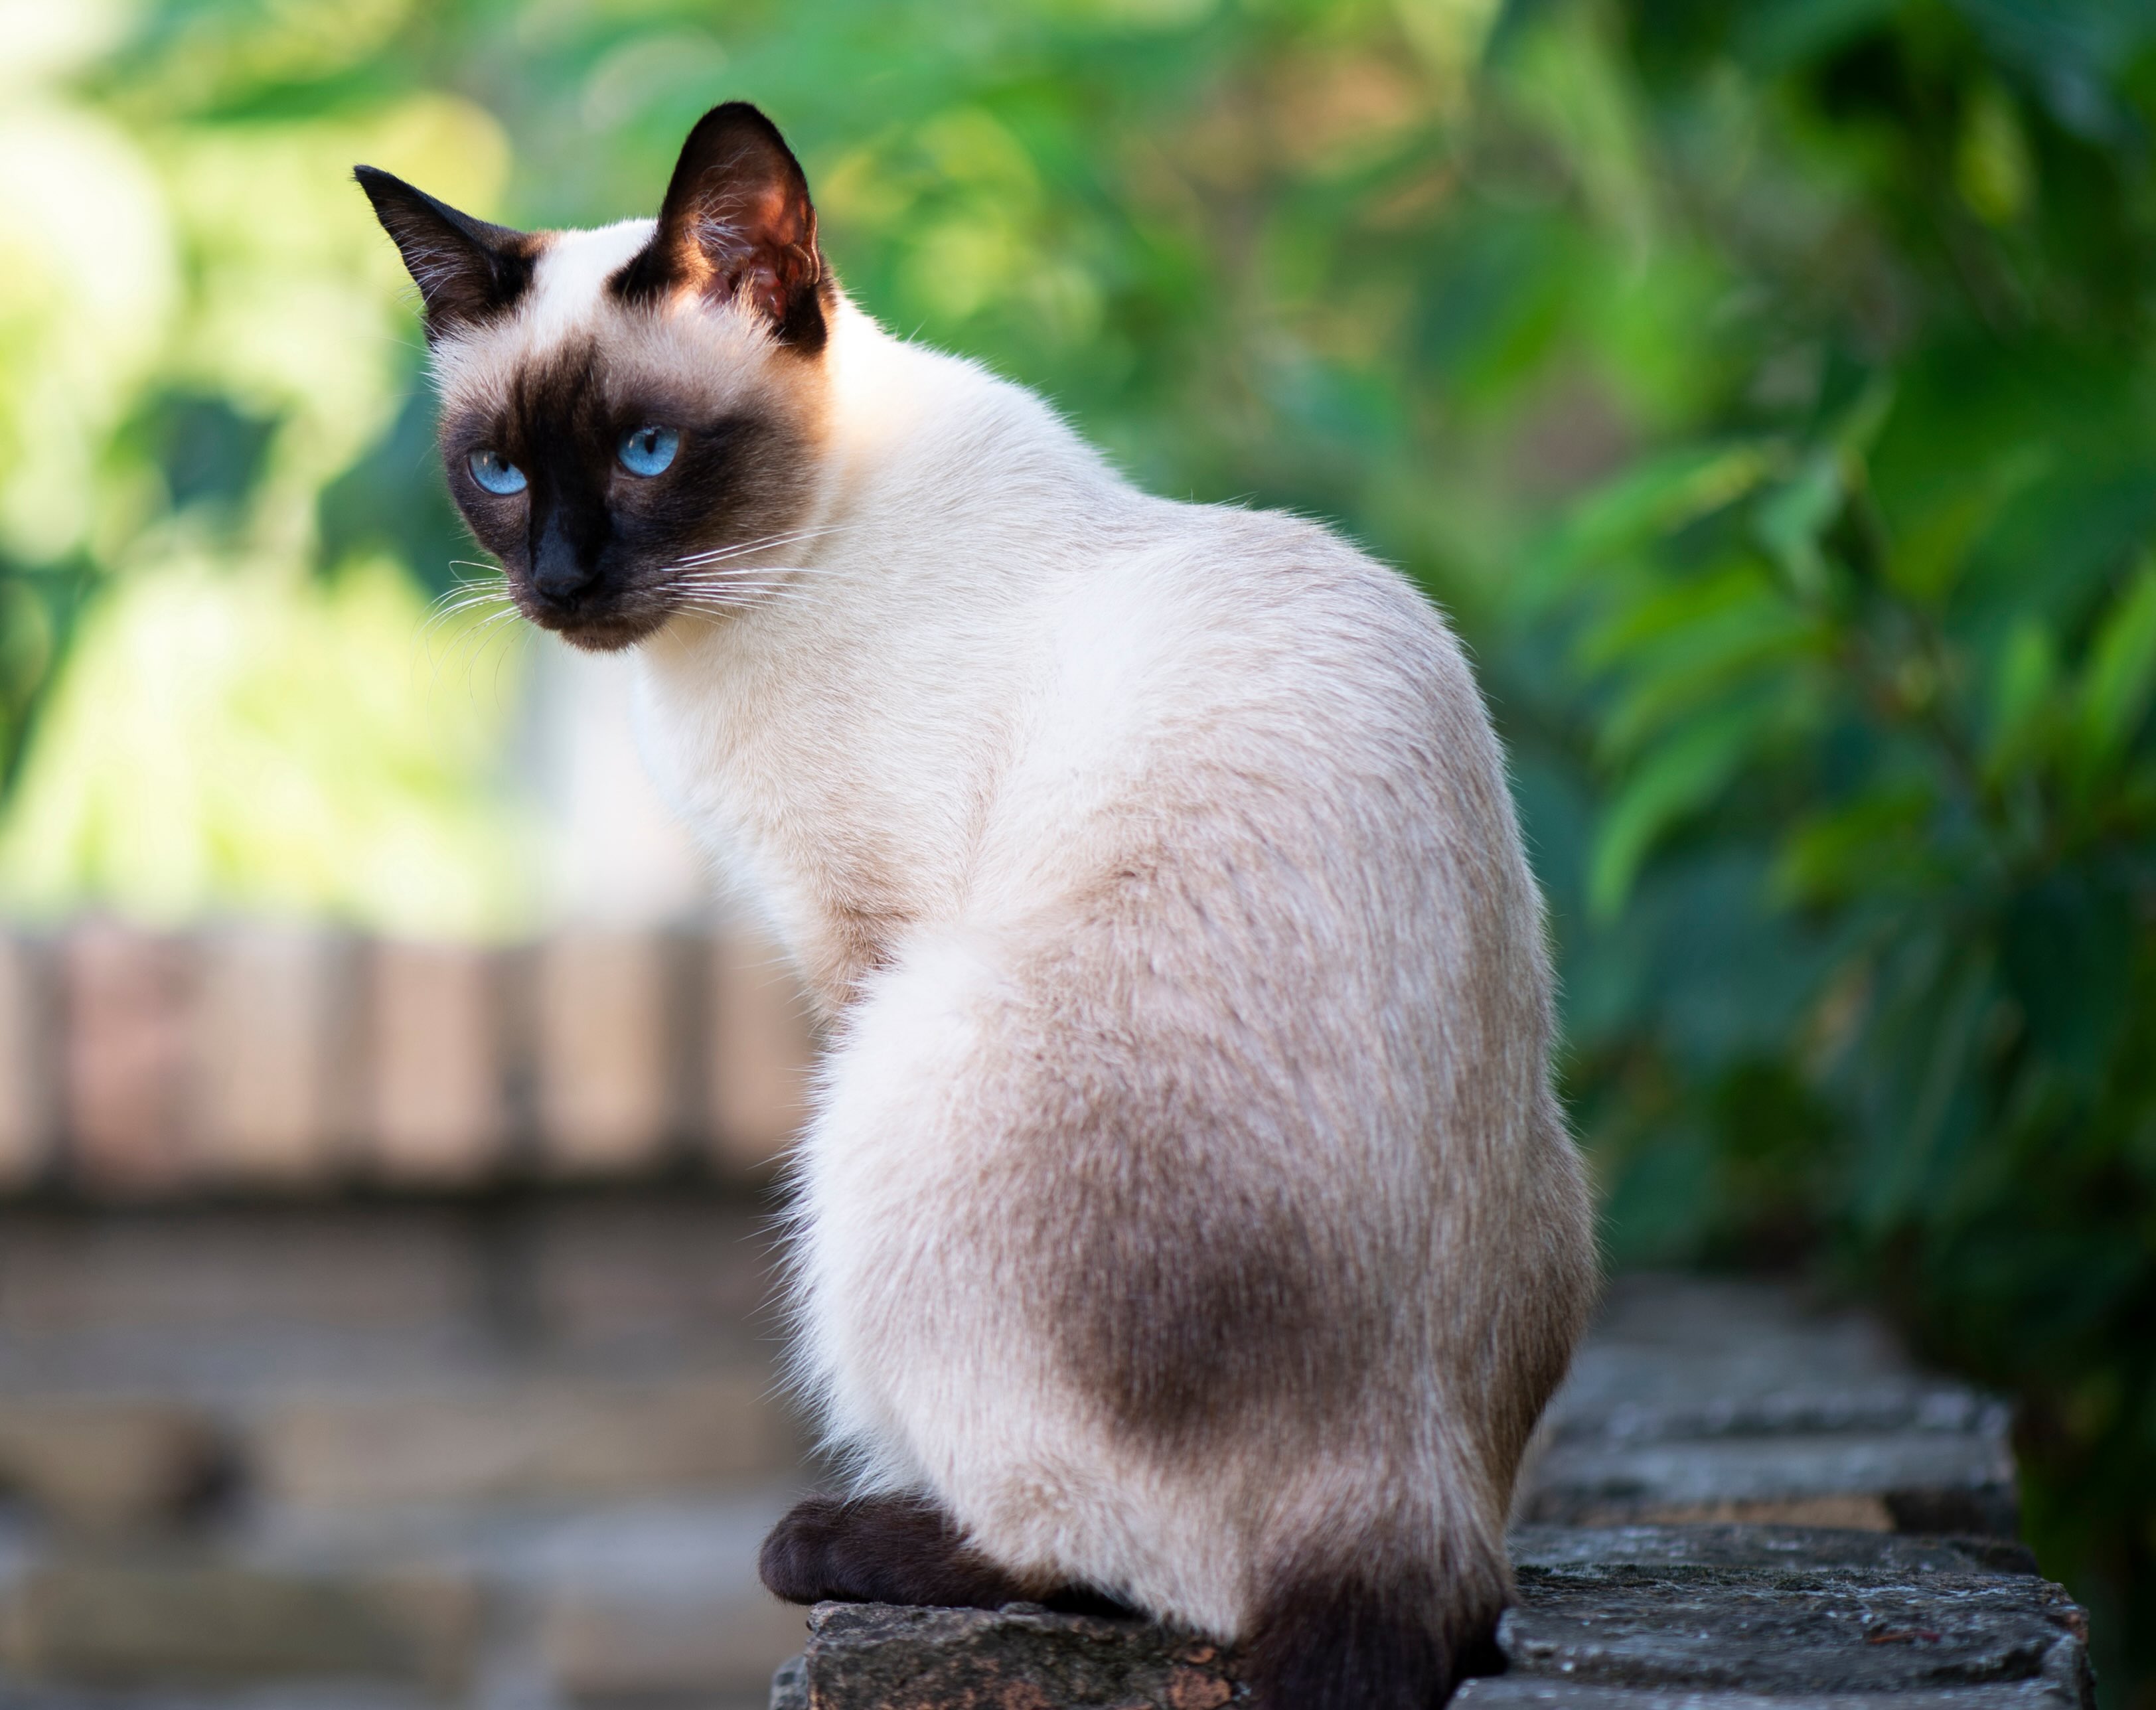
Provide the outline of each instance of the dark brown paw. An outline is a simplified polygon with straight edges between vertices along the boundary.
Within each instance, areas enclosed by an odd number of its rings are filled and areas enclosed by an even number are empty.
[[[1065,1599],[1088,1595],[1063,1589],[1024,1584],[971,1547],[937,1505],[914,1496],[885,1496],[843,1501],[823,1496],[803,1499],[774,1527],[761,1549],[758,1568],[766,1587],[783,1600],[803,1604],[829,1600],[993,1609],[1014,1601],[1040,1601],[1063,1607]]]
[[[834,1589],[834,1547],[843,1533],[845,1504],[834,1498],[819,1496],[802,1500],[778,1523],[761,1545],[758,1572],[767,1589],[781,1600],[802,1604],[844,1598],[844,1592]]]

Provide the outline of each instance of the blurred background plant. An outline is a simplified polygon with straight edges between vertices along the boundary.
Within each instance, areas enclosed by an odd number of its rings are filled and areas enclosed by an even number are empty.
[[[1930,1352],[2018,1397],[2030,1533],[2046,1566],[2091,1603],[2109,1704],[2156,1704],[2156,5],[2130,0],[1057,0],[986,3],[197,0],[59,8],[13,0],[0,16],[0,891],[13,910],[288,906],[408,930],[502,932],[531,912],[530,853],[507,764],[521,657],[474,633],[423,642],[423,607],[467,572],[431,460],[415,329],[395,260],[342,174],[366,157],[482,214],[531,225],[607,220],[653,206],[685,126],[722,95],[765,104],[803,153],[844,284],[884,321],[1040,386],[1154,489],[1322,514],[1419,578],[1470,637],[1506,733],[1563,960],[1573,1105],[1602,1180],[1616,1262],[1806,1268],[1891,1303]]]

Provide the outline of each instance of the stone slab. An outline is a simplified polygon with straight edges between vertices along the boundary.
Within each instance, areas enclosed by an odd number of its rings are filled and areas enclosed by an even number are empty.
[[[1776,1576],[1827,1574],[1869,1581],[1899,1581],[1914,1574],[2036,1574],[2034,1554],[2020,1543],[1988,1537],[1913,1537],[1871,1532],[1770,1525],[1639,1525],[1594,1528],[1528,1525],[1513,1528],[1507,1539],[1515,1569],[1522,1574],[1596,1575],[1645,1569],[1673,1581],[1686,1576],[1733,1569]]]
[[[1922,1688],[2070,1676],[2085,1654],[2086,1619],[2060,1588],[2025,1576],[1914,1577],[1906,1584],[1789,1586],[1732,1574],[1677,1583],[1644,1577],[1634,1584],[1522,1574],[1519,1602],[1501,1620],[1498,1641],[1513,1674],[1551,1676],[1607,1687],[1797,1693],[1897,1693]]]
[[[768,1710],[811,1710],[807,1657],[805,1654],[790,1657],[778,1666],[772,1676]]]
[[[1675,1529],[1635,1528],[1603,1538],[1534,1531],[1520,1537],[1519,1600],[1499,1625],[1507,1676],[1468,1687],[1461,1702],[1494,1709],[1545,1704],[1589,1710],[1676,1710],[1681,1704],[1742,1710],[1766,1699],[1784,1710],[1802,1704],[1928,1706],[1932,1710],[2005,1710],[2009,1704],[2085,1710],[2093,1702],[2084,1613],[2059,1588],[2024,1571],[1986,1569],[1987,1543],[1709,1528],[1696,1540]],[[1022,1605],[989,1613],[825,1605],[814,1610],[803,1661],[774,1681],[773,1705],[849,1710],[1025,1702],[1048,1710],[1180,1710],[1234,1703],[1240,1692],[1234,1655],[1149,1624],[1053,1615]]]
[[[1784,1521],[1878,1530],[1944,1530],[2012,1535],[2018,1518],[2013,1466],[2002,1432],[1911,1430],[1842,1431],[1631,1442],[1574,1439],[1554,1443],[1537,1466],[1533,1491],[1522,1506],[1527,1517],[1594,1528],[1627,1522]]]
[[[1820,1307],[1785,1286],[1648,1276],[1614,1282],[1602,1317],[1548,1411],[1522,1475],[1517,1520],[1596,1528],[1630,1523],[1774,1523],[1902,1532],[2015,1534],[2019,1517],[2006,1406],[1994,1397],[1912,1368],[1885,1326],[1863,1312]]]
[[[993,1611],[825,1604],[810,1612],[810,1642],[802,1669],[775,1677],[773,1705],[824,1710],[960,1710],[960,1707],[1022,1705],[1045,1710],[1218,1710],[1240,1694],[1230,1656],[1209,1642],[1142,1623],[1055,1615],[1032,1605],[1014,1605]]]
[[[1963,1384],[1918,1372],[1888,1328],[1869,1313],[1817,1302],[1779,1283],[1648,1273],[1612,1280],[1595,1327],[1548,1411],[1545,1425],[1559,1438],[1579,1431],[1628,1440],[1795,1430],[1889,1429],[1913,1423],[1942,1429],[1967,1425],[1986,1401]]]
[[[1461,1710],[2072,1710],[2084,1702],[2060,1683],[2041,1680],[1911,1691],[1887,1696],[1866,1693],[1798,1693],[1768,1695],[1738,1692],[1637,1690],[1522,1676],[1506,1676],[1466,1682],[1451,1702]]]

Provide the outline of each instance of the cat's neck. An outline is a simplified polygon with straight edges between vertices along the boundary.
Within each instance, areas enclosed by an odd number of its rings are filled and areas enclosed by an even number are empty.
[[[841,303],[831,331],[828,438],[808,537],[773,560],[798,567],[788,586],[765,607],[720,624],[680,619],[642,649],[653,768],[682,812],[780,932],[828,1009],[836,1009],[906,930],[955,914],[971,881],[972,845],[1028,722],[1029,701],[1054,647],[1058,599],[1157,502],[1139,496],[1036,398],[970,363],[894,339],[850,304]]]
[[[1075,515],[1094,516],[1137,495],[1034,393],[995,377],[976,363],[894,337],[843,297],[834,316],[829,358],[830,395],[824,508],[834,523],[854,523],[864,535],[890,527],[913,511],[925,522],[1005,537],[1015,531],[1047,543],[1067,536],[1065,526]]]

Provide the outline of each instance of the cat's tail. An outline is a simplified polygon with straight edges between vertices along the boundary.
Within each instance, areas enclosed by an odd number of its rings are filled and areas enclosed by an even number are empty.
[[[1246,1646],[1245,1677],[1251,1689],[1250,1710],[1440,1710],[1464,1677],[1501,1672],[1504,1663],[1495,1639],[1497,1620],[1510,1597],[1509,1579],[1501,1562],[1478,1570],[1436,1571],[1426,1564],[1389,1570],[1380,1559],[1328,1571],[1291,1563],[1273,1574]]]

